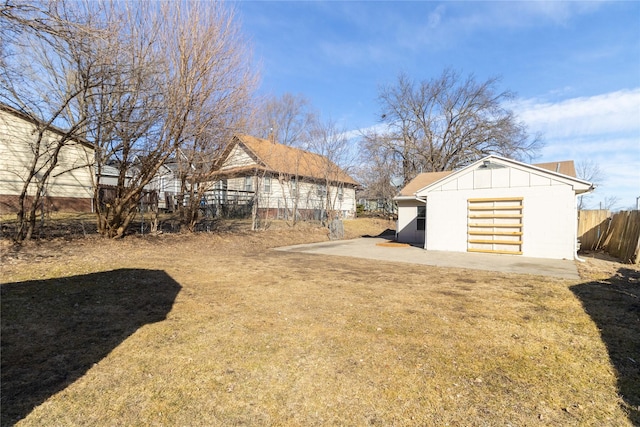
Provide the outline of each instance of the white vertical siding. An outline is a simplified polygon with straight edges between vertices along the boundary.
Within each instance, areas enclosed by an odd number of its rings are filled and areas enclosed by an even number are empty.
[[[477,168],[453,177],[438,186],[429,189],[419,196],[427,199],[426,230],[425,249],[432,250],[466,252],[468,245],[468,200],[475,198],[490,198],[519,197],[523,198],[522,219],[522,254],[529,257],[571,259],[575,256],[576,218],[577,214],[574,191],[572,185],[538,171],[512,167],[492,169]],[[398,240],[406,242],[415,242],[418,237],[416,222],[417,207],[421,202],[400,200],[398,204]]]

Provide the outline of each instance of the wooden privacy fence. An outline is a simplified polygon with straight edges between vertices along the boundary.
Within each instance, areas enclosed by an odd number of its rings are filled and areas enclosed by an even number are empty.
[[[602,250],[626,263],[635,264],[640,264],[640,211],[622,211],[610,216],[607,210],[596,210],[592,211],[579,211],[579,229],[578,233],[581,245],[581,250]]]
[[[609,225],[610,213],[608,210],[579,210],[578,234],[580,243],[580,249],[583,251],[593,251],[598,250],[599,247],[604,240],[603,235],[606,231]]]
[[[626,263],[638,264],[640,260],[639,254],[640,244],[640,211],[622,211],[617,213],[612,217],[610,226],[603,245],[604,250]]]

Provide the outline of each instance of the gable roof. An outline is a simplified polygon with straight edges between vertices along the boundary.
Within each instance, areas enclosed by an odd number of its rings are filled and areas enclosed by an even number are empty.
[[[551,172],[555,176],[567,178],[574,181],[592,186],[589,182],[576,178],[576,172],[573,160],[532,164],[531,165],[494,155],[490,155],[471,164],[457,171],[429,172],[420,174],[408,183],[400,192],[397,197],[402,198],[407,198],[414,197],[417,192],[426,188],[439,181],[443,180],[450,175],[472,167],[487,160],[494,159],[511,163],[517,165]]]
[[[257,170],[322,180],[327,179],[334,182],[340,182],[353,185],[359,184],[343,170],[325,156],[248,135],[236,135],[232,144],[227,149],[223,157],[223,161],[227,159],[234,147],[240,145],[252,157],[256,164],[223,170],[225,174],[239,174],[245,172]]]

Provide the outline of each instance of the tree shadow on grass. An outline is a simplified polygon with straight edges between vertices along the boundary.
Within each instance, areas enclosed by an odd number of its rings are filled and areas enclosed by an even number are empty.
[[[128,337],[144,325],[164,320],[182,287],[162,270],[120,269],[105,272],[54,279],[2,284],[0,288],[1,294],[1,401],[0,426],[12,425],[29,414],[31,410],[78,379]]]
[[[640,272],[629,269],[621,268],[617,274],[605,280],[595,281],[581,284],[570,287],[573,292],[581,301],[585,310],[600,329],[602,338],[607,348],[610,359],[617,372],[619,393],[623,399],[625,408],[632,423],[640,427]]]

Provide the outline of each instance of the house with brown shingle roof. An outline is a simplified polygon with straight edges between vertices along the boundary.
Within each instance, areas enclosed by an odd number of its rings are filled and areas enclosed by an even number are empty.
[[[220,181],[216,185],[216,189],[237,194],[244,194],[247,200],[257,204],[257,212],[262,217],[289,219],[293,218],[320,219],[328,216],[344,218],[354,218],[356,206],[355,189],[359,184],[341,168],[325,156],[275,142],[247,135],[237,135],[222,155],[217,170]]]
[[[498,156],[490,155],[457,171],[424,173],[417,176],[405,186],[395,198],[398,208],[398,221],[396,235],[398,241],[418,244],[428,250],[467,252],[479,252],[545,258],[574,259],[577,248],[577,196],[594,190],[593,184],[577,178],[573,161],[551,162],[531,165]]]

